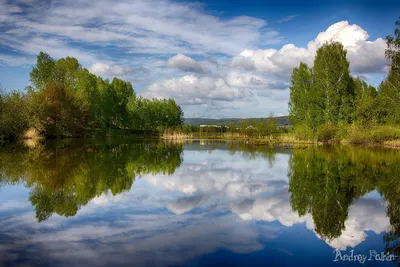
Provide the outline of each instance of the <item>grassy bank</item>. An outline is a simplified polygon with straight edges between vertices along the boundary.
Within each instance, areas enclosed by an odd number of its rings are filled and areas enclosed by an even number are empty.
[[[349,144],[371,146],[379,146],[400,148],[400,126],[388,125],[345,125],[341,126],[323,125],[314,134],[302,128],[294,130],[288,133],[279,133],[265,136],[249,135],[238,133],[202,133],[196,132],[187,134],[179,132],[175,132],[162,135],[162,139],[203,139],[226,140],[232,141],[236,140],[241,141],[245,141],[249,144],[262,145],[279,145],[286,144],[290,145],[325,144]]]
[[[351,144],[358,145],[373,146],[396,147],[400,148],[400,126],[394,125],[381,125],[377,124],[361,125],[354,124],[350,125],[336,125],[324,124],[313,134],[308,132],[301,128],[293,131],[292,137],[296,140],[301,140],[316,143],[332,143]]]
[[[163,139],[172,140],[213,140],[230,141],[234,141],[243,142],[250,145],[266,145],[270,146],[291,145],[304,145],[318,143],[313,141],[301,139],[296,138],[293,134],[285,133],[274,134],[263,136],[255,136],[237,133],[202,133],[196,132],[187,134],[179,132],[172,133],[164,134],[160,137]]]

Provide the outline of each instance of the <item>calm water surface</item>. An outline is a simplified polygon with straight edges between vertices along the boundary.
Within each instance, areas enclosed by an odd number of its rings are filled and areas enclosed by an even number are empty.
[[[358,266],[362,254],[366,257],[365,266],[396,266],[398,262],[384,262],[370,255],[371,251],[400,255],[400,152],[368,148],[335,147],[271,150],[221,142],[197,141],[181,144],[160,142],[104,141],[74,141],[70,143],[48,143],[32,147],[14,146],[0,147],[0,265],[6,266],[249,266],[289,265]]]

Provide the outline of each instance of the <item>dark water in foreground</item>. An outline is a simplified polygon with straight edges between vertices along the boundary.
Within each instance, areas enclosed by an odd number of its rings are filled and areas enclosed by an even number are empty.
[[[395,256],[400,254],[400,152],[390,150],[343,147],[312,148],[291,150],[272,150],[221,143],[196,142],[177,144],[161,142],[94,141],[87,143],[39,145],[34,148],[12,147],[0,147],[0,262],[2,266],[263,266],[283,265],[362,266],[359,260],[370,266],[397,266],[398,262],[384,262],[381,255],[375,256],[374,252]]]

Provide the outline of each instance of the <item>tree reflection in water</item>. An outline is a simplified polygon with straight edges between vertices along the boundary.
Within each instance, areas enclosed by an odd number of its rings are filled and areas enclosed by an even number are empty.
[[[376,190],[381,194],[387,205],[387,215],[390,219],[391,227],[384,237],[387,252],[399,255],[400,219],[400,155],[398,151],[375,148],[347,147],[334,146],[332,147],[313,147],[306,149],[294,150],[289,162],[289,190],[291,194],[291,207],[301,216],[311,213],[315,224],[315,231],[325,240],[331,240],[340,236],[345,228],[345,222],[348,216],[350,205],[358,199],[371,191]]]
[[[163,174],[172,175],[183,162],[183,144],[163,142],[127,142],[106,140],[102,142],[93,141],[84,143],[73,140],[66,143],[48,143],[29,147],[5,147],[0,150],[0,185],[23,183],[31,189],[30,200],[36,211],[37,221],[44,221],[55,213],[65,217],[73,216],[92,199],[108,192],[116,195],[131,188],[136,178],[148,174]],[[355,201],[370,192],[375,190],[381,194],[387,206],[387,215],[390,220],[391,227],[384,236],[387,252],[400,255],[399,243],[400,230],[400,155],[397,151],[384,149],[340,146],[292,149],[288,170],[290,200],[291,208],[301,216],[311,214],[315,227],[315,231],[323,240],[330,241],[341,236],[344,230],[350,207]],[[275,150],[265,147],[258,147],[237,143],[205,142],[184,144],[187,150],[205,150],[212,154],[214,149],[229,150],[231,155],[238,153],[249,160],[263,158],[272,166],[275,159]]]
[[[9,184],[23,182],[31,189],[30,200],[36,211],[36,217],[39,222],[46,220],[54,213],[67,217],[75,215],[80,208],[88,203],[91,199],[109,191],[114,195],[118,194],[131,188],[135,178],[147,174],[172,174],[182,164],[182,145],[171,144],[164,142],[138,142],[120,143],[116,142],[88,143],[74,142],[70,144],[52,142],[28,148],[24,147],[7,147],[2,149],[0,153],[0,178],[2,184]]]

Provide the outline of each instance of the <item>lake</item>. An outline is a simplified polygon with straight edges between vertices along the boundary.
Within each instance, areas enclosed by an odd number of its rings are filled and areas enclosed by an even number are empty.
[[[3,266],[257,266],[285,265],[290,266],[312,265],[335,266],[380,265],[394,266],[398,264],[396,256],[400,254],[400,153],[393,150],[340,146],[293,149],[271,149],[241,144],[202,140],[178,143],[153,141],[107,140],[68,140],[39,144],[4,146],[0,148],[0,260]]]

